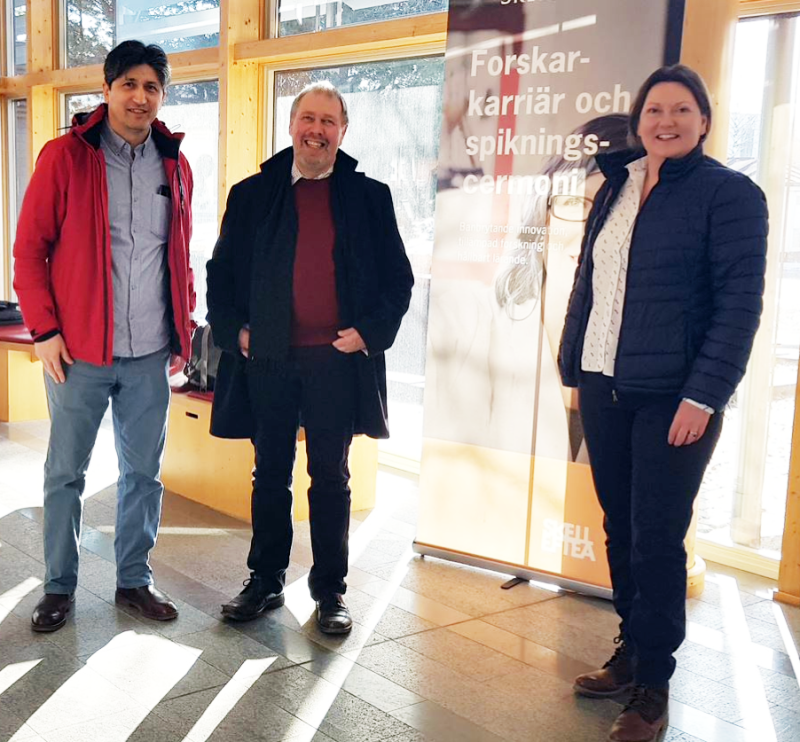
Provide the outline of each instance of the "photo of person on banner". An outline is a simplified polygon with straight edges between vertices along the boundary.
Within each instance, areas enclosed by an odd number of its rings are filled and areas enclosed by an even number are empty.
[[[527,213],[520,237],[521,245],[511,252],[513,258],[530,254],[532,259],[523,262],[512,259],[495,279],[495,300],[511,321],[522,321],[527,311],[528,316],[538,315],[546,340],[543,352],[555,360],[563,327],[571,284],[577,265],[584,225],[596,194],[605,180],[594,157],[584,155],[578,160],[567,160],[562,156],[551,157],[541,173],[551,179],[549,194],[535,194],[525,208]],[[614,152],[627,148],[628,115],[612,114],[592,119],[570,133],[583,137],[594,135],[610,144],[604,152]],[[569,460],[588,463],[574,391],[561,386],[568,422]],[[552,184],[559,174],[574,172],[578,173],[574,180],[578,187],[575,193],[556,193]],[[545,233],[543,250],[531,253],[527,243],[522,238],[529,234]]]
[[[539,175],[546,176],[551,185],[560,173],[572,173],[573,193],[554,193],[552,184],[544,194],[533,193],[525,207],[525,217],[516,242],[509,251],[509,261],[494,274],[492,286],[474,284],[455,286],[448,284],[445,291],[432,297],[447,320],[429,327],[434,362],[462,368],[469,366],[472,373],[485,376],[488,388],[476,398],[473,384],[453,388],[448,380],[441,394],[450,399],[446,415],[450,424],[464,431],[465,417],[480,422],[480,431],[499,442],[510,433],[518,440],[512,421],[525,395],[534,391],[551,401],[564,398],[563,412],[554,404],[546,425],[559,434],[544,435],[540,446],[551,456],[588,463],[573,391],[561,386],[554,371],[570,288],[577,264],[584,223],[594,198],[604,179],[593,156],[585,156],[575,162],[558,155],[550,158]],[[627,148],[627,114],[614,114],[593,119],[573,130],[572,135],[595,135],[609,142],[608,152]],[[474,342],[452,345],[455,338],[474,336]],[[471,398],[471,403],[454,397],[463,393]],[[547,389],[536,383],[536,377],[544,378]],[[542,337],[540,356],[537,338]]]

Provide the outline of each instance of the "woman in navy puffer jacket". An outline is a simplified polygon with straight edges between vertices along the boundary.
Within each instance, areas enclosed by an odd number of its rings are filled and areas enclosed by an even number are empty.
[[[638,150],[596,158],[607,180],[598,193],[587,224],[559,353],[559,365],[564,385],[579,388],[580,409],[595,486],[604,512],[614,603],[621,620],[616,653],[602,669],[577,677],[574,691],[588,697],[613,697],[633,687],[633,694],[611,730],[610,740],[640,742],[655,739],[666,723],[669,680],[675,669],[673,654],[685,638],[686,555],[683,543],[692,517],[692,505],[721,429],[723,410],[743,376],[760,318],[766,261],[767,211],[764,195],[751,180],[704,155],[701,149],[712,119],[709,97],[700,76],[682,65],[658,69],[647,79],[634,102],[629,125]]]

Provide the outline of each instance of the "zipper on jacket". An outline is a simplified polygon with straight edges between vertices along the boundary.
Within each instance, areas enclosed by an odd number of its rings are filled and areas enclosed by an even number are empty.
[[[617,354],[614,365],[614,374],[612,378],[612,383],[616,384],[618,374],[620,353],[625,325],[624,321],[626,313],[628,301],[628,293],[631,271],[631,266],[635,236],[639,226],[639,220],[644,212],[652,201],[653,192],[662,184],[660,180],[651,190],[645,202],[636,217],[631,235],[628,256],[628,263],[625,280],[625,292],[622,313],[620,320],[620,330],[617,341]]]
[[[179,195],[180,212],[184,214],[184,190],[181,176],[180,163],[180,155],[179,155],[176,162],[176,169],[178,185]]]
[[[586,264],[586,287],[587,297],[583,304],[581,321],[576,348],[574,363],[576,378],[580,378],[582,371],[582,358],[585,341],[585,335],[593,301],[593,292],[592,279],[594,268],[594,248],[598,235],[606,221],[610,210],[616,197],[613,193],[610,182],[607,194],[604,197],[605,201],[597,218],[601,221],[598,227],[596,220],[591,226],[593,234],[588,235],[585,247],[587,251]]]
[[[617,391],[614,387],[611,391],[612,398],[612,402],[616,404],[617,403],[619,402]]]
[[[111,254],[109,201],[105,162],[99,151],[94,149],[87,141],[86,145],[90,147],[94,153],[101,175],[102,191],[100,193],[105,195],[104,212],[104,240],[107,240],[106,249],[105,253],[109,255]],[[103,267],[103,288],[104,308],[103,313],[104,321],[103,344],[103,352],[102,365],[106,366],[111,365],[108,359],[109,351],[108,347],[109,325],[109,311],[108,307],[109,295],[107,262],[104,254]]]
[[[183,231],[183,220],[180,218],[178,226],[171,222],[170,227],[170,239],[167,246],[168,252],[168,261],[170,256],[175,257],[175,264],[176,268],[182,275],[179,276],[186,285],[188,290],[188,275],[185,275],[185,268],[183,265],[182,260],[174,255],[175,247],[173,237],[175,230]],[[191,335],[189,339],[190,346],[183,349],[182,334],[182,329],[187,324],[186,320],[183,316],[183,305],[182,301],[178,301],[178,307],[173,307],[173,311],[181,316],[175,318],[175,328],[178,339],[178,343],[181,353],[186,353],[191,354]],[[185,213],[184,202],[184,190],[181,176],[180,159],[180,153],[175,161],[175,172],[178,185],[179,201],[179,212],[181,216]],[[172,290],[170,293],[172,299]],[[175,303],[173,298],[172,303]]]

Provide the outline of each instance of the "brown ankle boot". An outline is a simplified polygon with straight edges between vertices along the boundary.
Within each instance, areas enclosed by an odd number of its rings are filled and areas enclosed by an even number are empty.
[[[608,742],[654,742],[668,723],[668,706],[669,692],[667,688],[653,688],[641,685],[636,685],[630,700],[614,723],[608,738]]]
[[[576,693],[591,698],[609,698],[619,695],[633,686],[634,674],[634,659],[621,634],[613,642],[618,645],[613,656],[601,669],[580,675],[575,678],[573,688]]]

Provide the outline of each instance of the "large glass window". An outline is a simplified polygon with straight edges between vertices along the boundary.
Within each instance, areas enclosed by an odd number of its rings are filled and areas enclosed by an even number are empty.
[[[319,31],[354,24],[379,22],[414,15],[447,11],[449,0],[329,0],[279,0],[279,35],[289,35]]]
[[[75,94],[65,96],[65,125],[70,124],[73,118],[76,114],[88,112],[92,111],[103,102],[103,95],[100,93],[87,93],[83,94]]]
[[[764,311],[748,371],[726,413],[725,427],[701,489],[698,534],[721,545],[753,548],[772,558],[779,558],[784,524],[800,345],[797,328],[800,324],[800,107],[800,17],[777,16],[741,21],[737,27],[729,134],[729,165],[754,179],[765,190],[770,208],[770,240]]]
[[[7,18],[6,16],[8,58],[7,62],[9,75],[20,75],[26,73],[27,37],[27,28],[26,24],[27,14],[27,5],[26,0],[8,0],[6,6]]]
[[[342,149],[359,160],[359,170],[390,185],[399,227],[416,277],[410,310],[405,318],[397,340],[387,356],[392,439],[381,443],[382,450],[413,460],[419,460],[421,449],[422,399],[424,384],[426,336],[431,259],[434,230],[434,208],[444,62],[441,57],[368,63],[334,68],[283,72],[275,74],[275,151],[292,144],[288,133],[290,105],[295,95],[306,85],[315,81],[328,80],[342,92],[348,104],[349,124]]]
[[[197,304],[194,316],[198,322],[204,322],[207,313],[206,294],[206,262],[210,259],[218,232],[219,103],[219,81],[209,81],[174,85],[169,88],[167,101],[159,116],[172,131],[186,133],[181,149],[192,167],[194,186],[192,203],[193,231],[190,247],[190,261],[194,273]]]
[[[169,87],[167,100],[158,116],[172,131],[186,133],[181,149],[192,167],[194,184],[192,204],[193,216],[193,234],[190,246],[190,261],[194,272],[197,297],[197,306],[194,316],[197,321],[204,321],[207,312],[205,284],[205,264],[210,257],[216,240],[218,225],[218,170],[219,86],[217,81],[175,84]],[[102,95],[95,93],[65,96],[65,113],[68,121],[77,113],[92,110],[102,102]]]
[[[15,237],[17,221],[30,176],[28,126],[27,122],[28,108],[26,99],[9,100],[7,112],[9,119],[8,134],[8,152],[12,155],[9,159],[9,215],[10,221],[8,233],[12,246]],[[13,274],[9,281],[9,286],[13,281]],[[11,298],[16,299],[11,289]]]
[[[30,176],[28,129],[27,121],[28,113],[27,99],[11,100],[11,109],[12,125],[11,130],[13,141],[10,148],[14,154],[13,165],[13,185],[11,189],[12,202],[10,210],[16,223],[21,207],[24,195]]]
[[[216,46],[219,40],[219,0],[182,0],[178,2],[154,2],[150,0],[63,0],[66,37],[66,62],[68,67],[102,62],[110,49],[123,40],[136,39],[161,46],[167,53]]]

